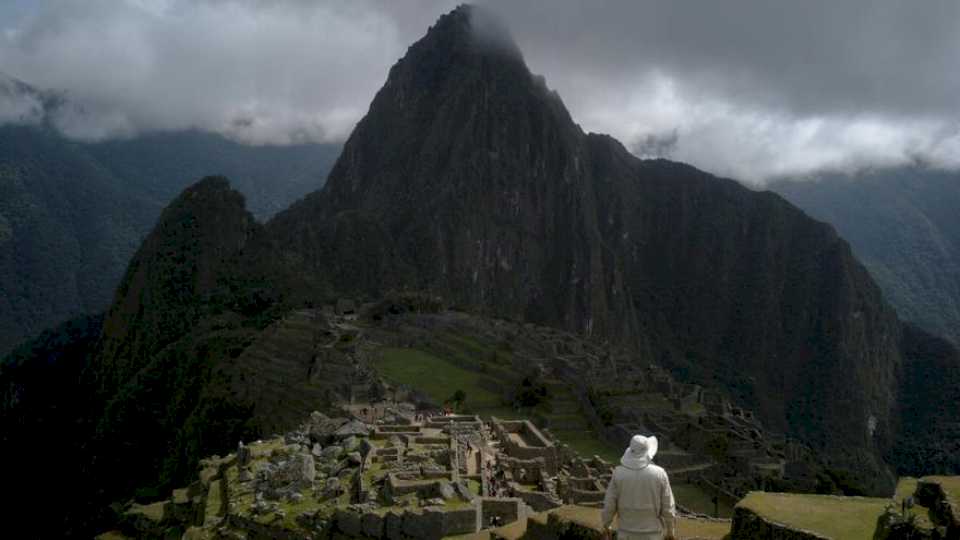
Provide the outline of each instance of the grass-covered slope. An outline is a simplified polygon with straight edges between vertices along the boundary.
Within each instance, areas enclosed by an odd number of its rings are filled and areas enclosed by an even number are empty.
[[[752,492],[737,504],[737,512],[749,512],[760,517],[763,521],[793,529],[813,532],[827,538],[847,540],[872,540],[879,517],[891,500],[880,498],[848,497],[779,493]],[[735,519],[734,538],[750,538],[748,530],[738,530]]]

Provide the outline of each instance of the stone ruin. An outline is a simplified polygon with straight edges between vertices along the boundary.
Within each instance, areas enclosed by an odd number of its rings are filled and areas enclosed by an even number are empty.
[[[145,506],[130,505],[121,524],[125,535],[148,536],[179,526],[195,537],[231,537],[314,538],[334,532],[351,537],[388,538],[439,538],[509,525],[539,512],[552,510],[565,504],[600,505],[612,466],[596,457],[585,461],[526,420],[484,420],[472,415],[445,415],[438,411],[417,412],[411,404],[368,406],[354,404],[345,409],[352,417],[331,417],[315,412],[300,428],[273,439],[239,444],[236,453],[203,460],[197,481],[144,511]]]

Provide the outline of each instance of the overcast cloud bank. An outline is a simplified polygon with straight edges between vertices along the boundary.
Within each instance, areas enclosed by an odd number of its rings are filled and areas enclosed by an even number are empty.
[[[836,2],[826,0],[770,2],[739,0],[704,2],[668,0],[587,2],[560,0],[547,3],[492,0],[485,3],[504,17],[533,71],[544,75],[585,130],[611,133],[640,156],[665,156],[756,184],[775,177],[811,175],[822,169],[841,170],[920,163],[949,168],[960,167],[960,5],[949,0]],[[0,11],[0,70],[45,89],[63,89],[72,105],[58,112],[53,122],[68,136],[85,140],[129,136],[145,131],[196,128],[211,130],[248,143],[334,142],[344,140],[384,81],[389,68],[438,16],[455,6],[453,1],[381,2],[370,0],[339,2],[240,0],[108,0],[16,2]],[[0,123],[29,117],[35,104],[0,94]]]

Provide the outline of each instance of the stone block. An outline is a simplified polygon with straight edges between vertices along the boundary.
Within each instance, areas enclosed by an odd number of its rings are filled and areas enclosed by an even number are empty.
[[[335,523],[338,530],[346,535],[355,537],[362,536],[363,532],[362,526],[361,515],[354,511],[347,509],[338,509],[335,514]]]
[[[393,512],[388,512],[384,517],[384,536],[389,540],[403,540],[403,524],[404,514]]]
[[[375,512],[367,512],[362,515],[361,522],[362,530],[364,535],[371,538],[382,538],[385,534],[385,517]]]
[[[434,539],[439,540],[444,536],[442,511],[427,508],[420,512],[406,512],[403,517],[403,534],[411,538],[424,539]]]

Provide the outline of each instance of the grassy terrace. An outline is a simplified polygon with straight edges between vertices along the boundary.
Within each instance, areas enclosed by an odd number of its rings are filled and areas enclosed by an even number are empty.
[[[447,399],[458,389],[464,390],[467,397],[465,405],[473,412],[487,418],[494,416],[507,419],[519,419],[527,416],[502,403],[501,396],[481,386],[478,381],[487,375],[463,368],[433,354],[416,349],[398,348],[384,348],[383,353],[373,366],[388,381],[409,386],[420,390],[436,401],[441,403]],[[585,457],[596,454],[614,463],[619,459],[620,453],[604,444],[587,430],[574,431],[554,431],[556,437]],[[470,348],[481,348],[477,342],[468,342]],[[504,366],[496,366],[502,371]],[[470,339],[460,337],[461,341]]]
[[[817,495],[778,493],[752,492],[738,503],[737,507],[744,507],[770,521],[801,529],[812,531],[831,538],[850,540],[872,540],[878,516],[882,514],[890,499],[855,497],[840,497]]]
[[[511,408],[502,404],[500,396],[480,386],[478,381],[483,375],[460,367],[427,352],[415,349],[399,348],[383,348],[381,357],[373,364],[382,377],[394,383],[406,385],[422,391],[438,403],[442,403],[451,397],[458,388],[466,393],[466,407],[484,417],[495,416],[506,418],[519,418],[519,414]]]

